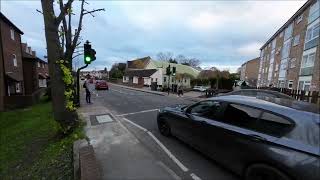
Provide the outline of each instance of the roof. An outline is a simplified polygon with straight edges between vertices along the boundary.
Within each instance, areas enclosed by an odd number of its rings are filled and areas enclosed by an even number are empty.
[[[253,59],[247,61],[240,66],[242,66],[253,61],[259,61],[260,59],[260,57],[257,57]]]
[[[309,6],[311,4],[315,1],[317,0],[308,0],[292,17],[282,26],[278,29],[274,35],[259,49],[261,50],[268,44],[281,32],[293,21],[294,21],[296,17],[300,16],[300,14],[306,10]]]
[[[151,59],[150,56],[146,56],[148,57],[145,57],[137,59],[131,61],[127,61],[127,68],[137,69],[141,69],[145,68],[147,64],[148,64]]]
[[[169,66],[170,65],[172,67],[176,67],[176,72],[180,74],[182,74],[186,73],[191,75],[195,78],[199,75],[200,71],[190,66],[179,64],[170,63],[166,62],[152,60],[149,62],[153,64],[155,68],[165,68]]]
[[[0,19],[1,19],[6,23],[11,26],[18,32],[21,34],[25,34],[14,24],[5,16],[3,16],[5,15],[0,12]]]
[[[143,77],[149,77],[157,71],[157,69],[142,69],[138,70],[129,70],[125,72],[125,76],[134,77],[132,76]]]

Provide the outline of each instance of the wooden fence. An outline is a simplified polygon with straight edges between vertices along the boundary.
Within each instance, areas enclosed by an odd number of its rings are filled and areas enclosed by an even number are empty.
[[[265,89],[277,91],[288,95],[292,97],[297,100],[308,102],[316,104],[320,104],[320,95],[318,91],[310,91],[298,90],[283,88],[274,88],[260,87],[257,89]]]

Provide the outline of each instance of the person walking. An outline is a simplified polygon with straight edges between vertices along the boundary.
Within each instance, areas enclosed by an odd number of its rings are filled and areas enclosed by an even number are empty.
[[[183,97],[183,86],[181,85],[179,85],[178,90],[178,97]]]
[[[87,83],[87,81],[85,81],[83,87],[85,88],[86,92],[86,101],[88,104],[91,103],[91,93]]]

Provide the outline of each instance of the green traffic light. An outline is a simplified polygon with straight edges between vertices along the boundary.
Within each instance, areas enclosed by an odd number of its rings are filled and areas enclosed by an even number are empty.
[[[87,56],[86,58],[85,56],[85,61],[88,62],[92,61],[91,60],[91,57]]]

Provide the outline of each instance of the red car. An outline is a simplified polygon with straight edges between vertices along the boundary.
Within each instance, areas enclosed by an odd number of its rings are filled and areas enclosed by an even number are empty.
[[[95,85],[95,89],[97,90],[102,89],[110,90],[109,89],[107,82],[104,80],[97,80]]]

